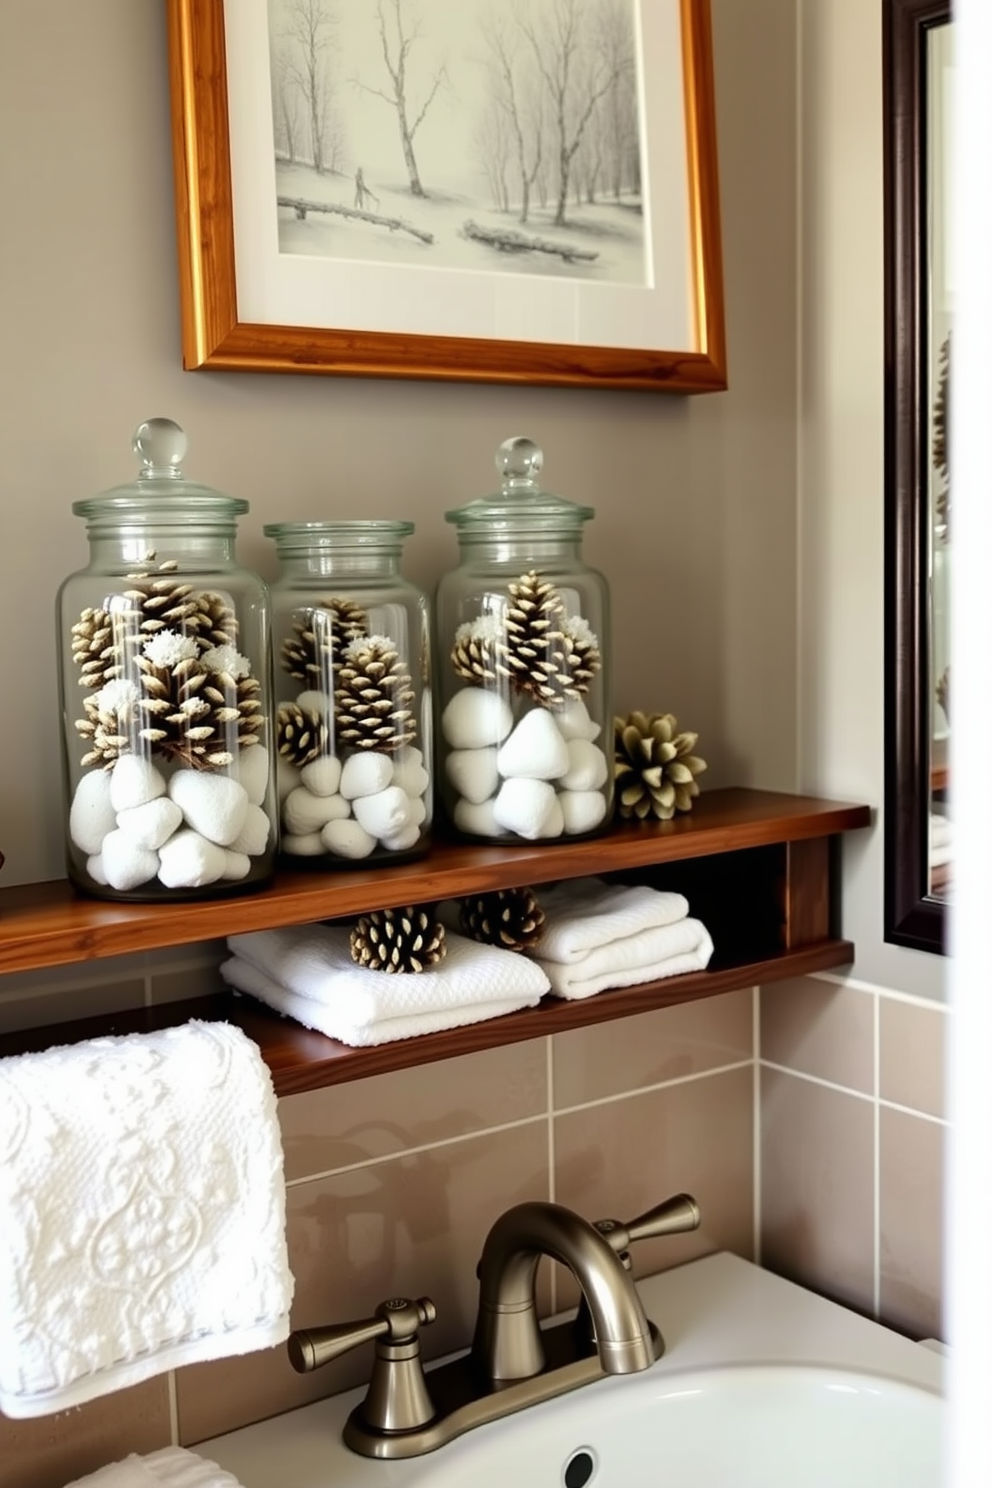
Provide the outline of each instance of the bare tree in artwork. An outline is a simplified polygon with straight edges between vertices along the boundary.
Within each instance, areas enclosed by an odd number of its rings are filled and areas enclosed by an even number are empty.
[[[527,224],[529,217],[531,192],[541,170],[543,141],[542,91],[527,75],[527,69],[520,55],[525,44],[518,28],[510,25],[504,12],[494,7],[481,22],[480,30],[489,54],[494,86],[493,93],[496,106],[503,115],[513,145],[520,187],[520,223]]]
[[[332,94],[330,56],[336,46],[337,18],[322,0],[290,0],[287,10],[287,28],[282,39],[284,44],[278,55],[278,70],[284,89],[296,91],[302,99],[307,121],[313,167],[320,174],[337,168],[341,144],[340,130],[337,126]],[[288,99],[280,110],[284,117],[291,105]]]
[[[378,0],[376,11],[381,50],[389,79],[389,91],[384,91],[359,82],[364,91],[382,99],[395,110],[411,194],[417,197],[426,197],[420,177],[414,149],[414,138],[446,77],[445,67],[441,66],[433,74],[423,102],[415,115],[410,93],[408,67],[411,54],[421,34],[418,21],[410,22],[404,14],[404,0]]]

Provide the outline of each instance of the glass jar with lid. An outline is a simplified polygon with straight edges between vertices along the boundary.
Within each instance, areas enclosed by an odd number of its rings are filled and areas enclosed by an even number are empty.
[[[280,571],[272,587],[274,682],[276,697],[276,755],[283,861],[302,867],[347,866],[357,861],[392,863],[427,851],[432,811],[432,756],[429,610],[426,596],[399,573],[403,542],[415,530],[411,522],[381,519],[274,523],[263,529],[275,542]]]
[[[236,518],[248,510],[248,502],[185,480],[180,465],[188,443],[181,427],[169,419],[156,418],[139,425],[132,442],[142,468],[134,482],[73,503],[73,512],[86,520],[91,561],[61,584],[57,604],[69,878],[78,889],[98,897],[136,901],[200,899],[256,888],[271,879],[276,849],[275,786],[271,739],[268,589],[260,577],[240,567],[235,558]]]
[[[611,823],[613,796],[608,587],[604,576],[586,566],[580,554],[583,527],[594,511],[541,489],[538,480],[544,456],[531,439],[507,439],[496,452],[496,466],[503,480],[499,491],[445,514],[456,527],[461,559],[459,567],[442,578],[436,596],[439,708],[438,774],[445,814],[457,834],[469,840],[542,841],[599,834]]]

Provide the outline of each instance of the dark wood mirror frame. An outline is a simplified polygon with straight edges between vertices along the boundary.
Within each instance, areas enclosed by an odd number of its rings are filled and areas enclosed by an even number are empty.
[[[885,249],[885,640],[884,939],[900,945],[942,954],[945,949],[946,904],[930,894],[928,860],[931,760],[930,706],[929,483],[928,288],[926,266],[927,35],[931,28],[951,20],[949,0],[883,0],[883,116]]]

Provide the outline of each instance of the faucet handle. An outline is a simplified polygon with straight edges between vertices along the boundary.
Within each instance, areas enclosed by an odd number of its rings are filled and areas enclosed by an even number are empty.
[[[431,1324],[436,1319],[436,1308],[431,1299],[424,1297],[415,1302],[407,1298],[392,1298],[378,1305],[372,1318],[292,1332],[286,1342],[291,1365],[299,1372],[310,1372],[339,1357],[365,1342],[386,1336],[391,1344],[407,1344],[416,1339],[419,1326]]]
[[[596,1220],[595,1225],[617,1255],[623,1256],[635,1241],[686,1232],[698,1228],[701,1221],[699,1206],[691,1195],[683,1193],[671,1197],[638,1217],[626,1223],[612,1219]]]

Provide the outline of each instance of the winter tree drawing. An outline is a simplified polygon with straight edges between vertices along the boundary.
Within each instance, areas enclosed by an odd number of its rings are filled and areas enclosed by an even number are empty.
[[[575,277],[615,283],[646,283],[635,0],[336,0],[268,0],[271,92],[280,252],[404,265]]]

